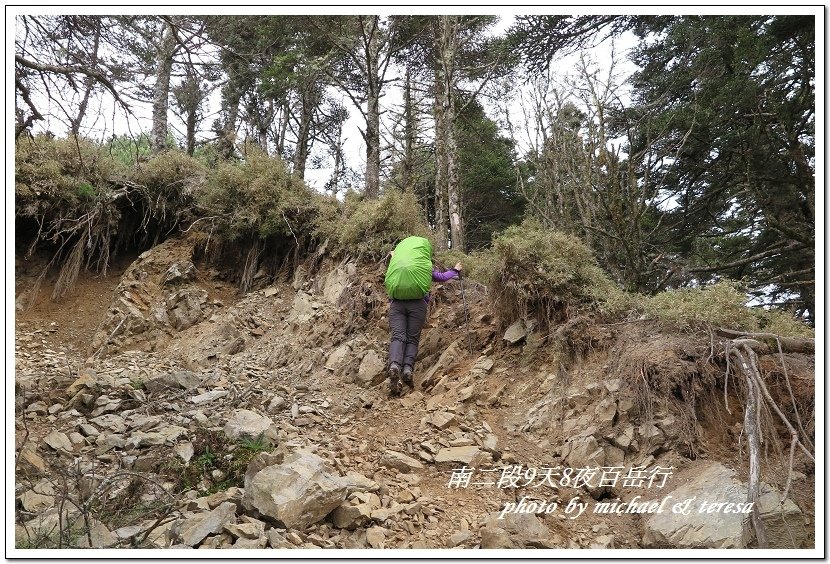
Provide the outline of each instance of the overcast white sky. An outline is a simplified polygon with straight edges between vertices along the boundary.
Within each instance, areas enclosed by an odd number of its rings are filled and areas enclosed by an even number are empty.
[[[499,33],[509,26],[515,14],[542,13],[679,13],[677,7],[655,6],[592,6],[588,5],[550,6],[525,6],[512,7],[500,6],[452,6],[452,13],[489,13],[501,16],[501,20],[494,30]],[[113,109],[111,96],[104,92],[90,109],[89,137],[105,140],[113,134],[136,134],[150,130],[150,116],[149,105],[134,105],[135,117],[126,118],[120,110]],[[90,13],[104,14],[121,13],[157,13],[160,6],[80,6],[16,7],[8,6],[6,19],[7,65],[7,92],[13,92],[14,63],[10,54],[14,48],[14,14]],[[272,15],[276,13],[335,13],[330,6],[258,7],[248,6],[236,8],[222,6],[205,10],[203,6],[164,6],[164,13],[202,13],[255,14]],[[344,132],[347,165],[361,174],[365,163],[365,146],[359,131],[364,125],[361,113],[353,107],[346,96],[341,96],[350,113]],[[396,7],[346,6],[337,13],[417,13],[434,14],[444,12],[444,6],[413,6],[403,9]],[[728,7],[698,5],[693,7],[683,6],[683,13],[758,13],[782,12],[782,8],[753,5]],[[620,76],[623,77],[634,70],[631,65],[625,65],[627,50],[633,46],[633,35],[616,41]],[[611,44],[606,44],[586,54],[593,59],[602,74],[606,73]],[[202,139],[210,136],[209,128],[218,111],[219,100],[217,91],[206,110],[202,126]],[[312,169],[310,163],[305,176],[309,183],[320,188],[331,175],[331,168]],[[553,65],[555,80],[562,81],[574,70],[576,55]],[[381,101],[383,110],[390,110],[401,103],[401,96],[391,87]],[[65,125],[54,118],[35,124],[40,128],[60,134],[66,130]],[[169,123],[182,140],[183,124],[170,113]],[[515,101],[511,106],[514,124],[521,132],[519,104]],[[500,117],[486,99],[482,101],[490,112],[490,117],[499,122]],[[10,125],[13,112],[14,96],[7,96],[7,105],[11,105],[7,114]],[[528,143],[520,135],[519,142]],[[521,87],[514,93],[521,94]],[[394,69],[390,69],[390,75],[394,75]]]
[[[134,103],[133,108],[134,116],[126,116],[120,109],[114,108],[111,96],[104,91],[91,101],[86,124],[86,132],[91,138],[105,140],[113,135],[132,134],[149,131],[151,122],[149,104]],[[342,99],[349,110],[350,116],[344,129],[344,147],[346,152],[347,166],[362,174],[365,161],[365,145],[358,129],[366,127],[361,114],[344,94]],[[58,135],[66,134],[66,124],[57,116],[61,113],[49,101],[42,101],[47,119],[35,124],[37,130],[50,131]],[[494,33],[503,32],[511,23],[515,14],[543,11],[539,8],[519,7],[508,9],[501,7],[488,7],[486,12],[500,15],[500,21],[493,29]],[[147,13],[147,7],[82,6],[72,8],[72,13]],[[202,131],[198,138],[207,138],[211,136],[209,128],[218,114],[220,96],[216,90],[205,108],[205,117],[201,124]],[[320,189],[332,173],[331,168],[314,169],[309,166],[306,173],[307,182]],[[381,102],[383,110],[390,111],[401,104],[401,94],[393,88],[388,88]],[[43,8],[19,7],[12,11],[16,14],[44,14],[67,13],[67,8],[47,7]],[[179,139],[183,139],[184,124],[170,112],[169,124]],[[281,9],[245,7],[244,13],[234,9],[234,13],[257,14],[255,13],[272,14]],[[7,53],[13,50],[13,17],[7,17]],[[165,9],[165,13],[194,13],[199,11],[192,7],[176,6],[169,10]],[[373,9],[365,7],[354,7],[353,11],[345,8],[344,13],[379,13]],[[482,9],[462,8],[453,6],[453,13],[482,13]],[[331,12],[331,10],[308,6],[302,8],[302,13]],[[435,7],[421,7],[409,12],[440,13]],[[13,57],[7,57],[7,78],[13,75]],[[498,120],[495,110],[484,99],[485,107],[491,110],[491,118]],[[572,68],[572,64],[565,63],[555,67],[566,69]],[[232,12],[227,7],[213,12]],[[603,61],[608,58],[600,54],[596,60]],[[395,77],[395,69],[389,69],[389,76]],[[517,116],[519,106],[514,106]],[[6,116],[14,116],[13,110]],[[296,7],[291,12],[298,13]]]

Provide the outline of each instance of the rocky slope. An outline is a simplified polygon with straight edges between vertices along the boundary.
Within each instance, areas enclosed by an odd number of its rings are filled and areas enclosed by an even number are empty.
[[[740,449],[742,410],[733,396],[731,414],[716,391],[709,336],[665,335],[646,320],[603,326],[576,319],[544,338],[520,323],[498,332],[481,287],[465,282],[465,300],[471,311],[468,335],[459,283],[436,287],[422,340],[414,390],[390,400],[384,370],[387,330],[381,268],[318,256],[294,272],[292,279],[270,284],[260,275],[254,291],[239,297],[217,269],[193,262],[193,242],[175,238],[143,254],[124,271],[116,287],[102,288],[102,280],[82,280],[73,298],[60,302],[39,301],[33,310],[18,313],[15,335],[16,547],[345,548],[732,548],[754,543],[743,527],[745,515],[726,511],[746,500],[746,456]],[[787,500],[780,499],[789,472],[773,455],[765,473],[761,508],[771,547],[802,548],[814,546],[814,467],[799,458],[791,474]],[[811,389],[814,369],[811,356],[787,355],[799,389]],[[693,498],[691,515],[673,513],[671,505]],[[700,511],[700,502],[719,505],[714,512]],[[660,512],[642,502],[664,503]]]

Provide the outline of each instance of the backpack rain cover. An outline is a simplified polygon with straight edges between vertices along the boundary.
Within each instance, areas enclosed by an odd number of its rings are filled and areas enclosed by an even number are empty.
[[[402,240],[396,247],[386,272],[384,282],[388,293],[393,299],[406,300],[421,299],[428,293],[432,282],[432,250],[431,243],[424,237],[410,236]]]

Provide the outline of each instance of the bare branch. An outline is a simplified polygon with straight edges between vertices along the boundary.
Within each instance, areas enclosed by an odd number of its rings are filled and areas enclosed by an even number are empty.
[[[28,60],[17,54],[15,56],[15,62],[24,67],[41,72],[61,74],[70,77],[77,74],[81,74],[89,77],[101,83],[113,96],[116,102],[126,111],[131,113],[129,105],[123,101],[117,89],[109,79],[99,71],[78,65],[57,65],[38,63]]]

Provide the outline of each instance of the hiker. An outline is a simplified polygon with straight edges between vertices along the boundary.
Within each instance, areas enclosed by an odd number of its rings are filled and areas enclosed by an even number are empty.
[[[433,281],[443,282],[460,277],[462,266],[459,262],[454,268],[444,271],[433,268],[432,257],[432,246],[427,238],[412,236],[402,240],[390,254],[391,258],[385,277],[385,285],[390,298],[389,321],[391,335],[388,370],[392,397],[398,397],[401,392],[401,380],[410,387],[414,387],[412,375],[422,328],[426,320],[430,286]]]

